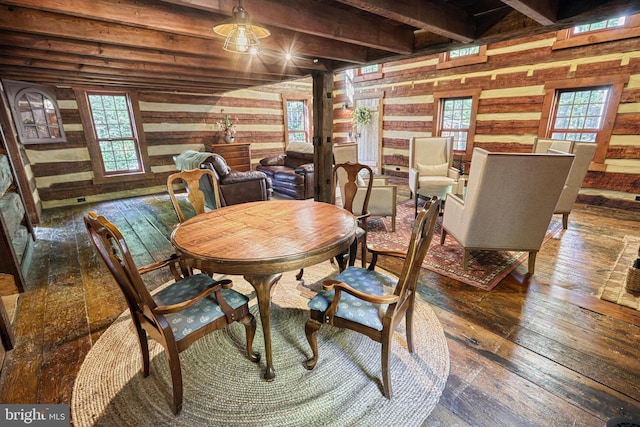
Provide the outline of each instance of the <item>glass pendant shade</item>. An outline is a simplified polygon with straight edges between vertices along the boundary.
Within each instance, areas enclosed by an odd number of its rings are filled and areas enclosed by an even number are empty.
[[[232,13],[232,18],[224,22],[213,27],[214,32],[226,38],[223,47],[224,50],[237,53],[248,54],[254,54],[262,51],[262,46],[259,39],[269,36],[270,32],[265,28],[258,24],[252,24],[246,11],[241,4],[234,7]]]

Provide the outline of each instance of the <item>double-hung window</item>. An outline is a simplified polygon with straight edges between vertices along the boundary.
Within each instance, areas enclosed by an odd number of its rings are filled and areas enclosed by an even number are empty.
[[[598,132],[602,129],[606,109],[609,98],[610,87],[603,86],[594,88],[568,89],[558,91],[554,117],[550,134],[551,138],[587,142],[596,142]]]
[[[310,141],[309,111],[308,100],[304,99],[285,99],[285,117],[286,139],[287,143],[298,142],[309,143]]]
[[[471,126],[471,119],[473,102],[471,97],[466,97],[462,98],[451,98],[442,100],[442,106],[440,124],[440,136],[453,136],[454,142],[454,150],[459,151],[466,151],[467,143],[469,135],[469,131]]]
[[[88,91],[76,90],[76,96],[86,137],[94,175],[94,181],[98,182],[115,181],[125,181],[137,179],[148,178],[151,174],[144,135],[139,123],[139,115],[137,98],[135,92]]]
[[[105,175],[128,173],[141,173],[143,169],[138,142],[130,111],[130,104],[126,94],[89,93],[87,97],[94,126],[95,137],[98,144]]]
[[[625,84],[629,81],[630,75],[613,75],[609,76],[588,77],[576,79],[567,79],[555,81],[550,81],[545,84],[545,93],[539,130],[537,137],[561,139],[596,143],[597,147],[590,170],[606,170],[605,160],[612,135],[616,116]]]

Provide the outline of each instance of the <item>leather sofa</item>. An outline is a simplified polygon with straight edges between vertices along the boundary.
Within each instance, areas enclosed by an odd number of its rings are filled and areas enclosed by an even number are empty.
[[[228,165],[225,159],[220,155],[212,153],[197,152],[188,150],[173,158],[179,170],[202,168],[206,168],[213,171],[218,181],[220,201],[221,206],[226,206],[255,201],[271,200],[272,190],[272,186],[271,181],[265,173],[257,171],[248,171],[244,172],[232,170]]]
[[[290,143],[287,147],[285,153],[261,159],[256,169],[264,173],[271,179],[273,191],[284,197],[294,199],[304,199],[313,198],[315,194],[314,181],[313,145],[305,143]]]

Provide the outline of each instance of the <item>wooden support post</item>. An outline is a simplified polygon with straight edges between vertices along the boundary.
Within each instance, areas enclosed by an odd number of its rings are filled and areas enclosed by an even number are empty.
[[[313,138],[314,150],[315,200],[326,202],[331,202],[331,180],[333,161],[333,101],[332,97],[333,89],[333,73],[312,72],[313,84],[313,122],[314,134]]]

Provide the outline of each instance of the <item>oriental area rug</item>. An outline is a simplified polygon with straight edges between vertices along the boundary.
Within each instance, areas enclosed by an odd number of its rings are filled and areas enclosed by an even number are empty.
[[[305,270],[303,282],[295,279],[296,272],[285,273],[274,289],[272,303],[272,346],[276,379],[270,383],[261,379],[265,363],[251,363],[244,354],[245,338],[243,326],[236,322],[226,329],[214,332],[197,341],[180,355],[184,388],[183,411],[176,417],[171,410],[171,385],[169,369],[162,346],[150,340],[152,358],[149,378],[142,378],[140,349],[128,312],[122,314],[101,336],[87,355],[74,384],[71,407],[73,426],[353,426],[421,426],[435,407],[444,389],[450,366],[448,347],[442,327],[428,303],[418,296],[414,318],[416,352],[407,352],[404,322],[398,327],[394,339],[390,364],[393,397],[390,401],[382,395],[380,345],[361,334],[324,325],[318,333],[319,362],[314,370],[308,372],[302,364],[312,354],[304,333],[304,326],[309,314],[305,303],[321,286],[323,279],[337,276],[337,268],[327,261]],[[265,354],[254,289],[239,276],[228,276],[233,280],[234,288],[252,298],[250,304],[258,324],[253,350]]]
[[[506,251],[472,251],[467,272],[463,270],[462,263],[463,248],[448,234],[443,245],[440,245],[440,238],[442,218],[440,215],[433,238],[422,267],[456,280],[488,291],[492,289],[504,278],[528,258],[528,252]],[[397,204],[396,231],[391,233],[391,218],[373,218],[368,221],[367,243],[374,246],[397,250],[406,250],[414,223],[414,204],[413,199]],[[561,220],[554,215],[547,231],[543,244],[562,230]]]

